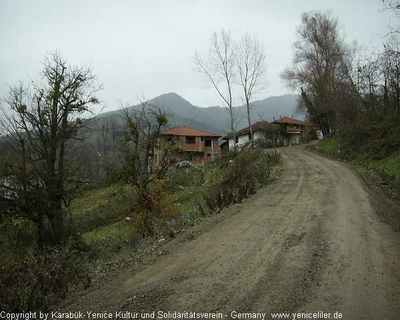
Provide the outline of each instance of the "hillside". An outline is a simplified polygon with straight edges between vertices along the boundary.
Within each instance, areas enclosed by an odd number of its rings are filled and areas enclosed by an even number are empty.
[[[199,129],[222,134],[226,134],[229,130],[229,111],[225,108],[216,106],[206,107],[199,107],[195,106],[182,97],[175,93],[166,93],[150,100],[149,103],[163,107],[170,115],[170,125],[188,125]],[[297,96],[288,94],[282,96],[272,97],[252,102],[252,122],[263,120],[271,121],[282,116],[293,116],[295,112]],[[236,129],[240,129],[247,126],[246,111],[245,106],[235,107],[236,118],[237,116]],[[102,118],[114,117],[118,115],[120,111],[113,111],[101,114],[97,117]],[[130,108],[135,108],[138,106],[133,106]]]

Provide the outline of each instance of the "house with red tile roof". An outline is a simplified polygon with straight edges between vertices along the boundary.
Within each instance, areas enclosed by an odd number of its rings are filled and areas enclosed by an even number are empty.
[[[305,127],[306,123],[306,122],[296,119],[288,117],[284,116],[286,117],[280,117],[282,118],[273,121],[274,123],[279,124],[283,124],[292,126]]]
[[[272,146],[301,144],[304,140],[304,135],[306,124],[306,122],[288,117],[283,117],[272,122],[262,121],[257,122],[251,125],[253,137],[253,140],[262,139],[267,141]],[[229,141],[229,149],[232,149],[235,145],[242,146],[250,140],[250,127],[248,126],[236,132],[236,141],[234,141],[232,135],[224,136],[223,140]],[[227,143],[224,143],[223,146],[226,147]]]
[[[266,121],[260,121],[251,125],[252,132],[254,140],[259,139],[266,139],[264,140],[272,139],[276,139],[278,134],[279,126],[273,123],[270,123]],[[236,141],[233,140],[233,135],[228,135],[222,138],[224,140],[229,141],[229,149],[233,148],[235,144],[239,146],[243,145],[250,140],[250,127],[248,126],[236,132],[235,137],[236,137]]]
[[[305,135],[304,135],[307,123],[303,121],[296,119],[288,117],[282,117],[272,122],[278,125],[282,128],[283,138],[283,145],[293,145],[303,143]]]
[[[176,161],[189,160],[195,165],[200,165],[216,158],[221,153],[218,144],[218,140],[222,135],[204,131],[186,126],[177,126],[161,132],[159,138],[159,143],[161,147],[173,142],[173,156]]]

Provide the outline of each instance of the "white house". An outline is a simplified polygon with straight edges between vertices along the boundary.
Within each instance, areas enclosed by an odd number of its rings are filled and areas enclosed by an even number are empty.
[[[273,123],[270,123],[266,121],[261,121],[255,123],[251,125],[252,130],[253,140],[261,139],[268,140],[277,140],[279,131],[279,126]],[[235,145],[240,147],[250,140],[250,127],[248,126],[236,132],[235,137],[236,135],[236,143],[234,140],[233,135],[230,135],[223,137],[223,140],[229,141],[229,149],[233,149]]]
[[[257,122],[251,125],[253,137],[253,140],[263,139],[269,142],[274,146],[283,145],[292,145],[299,144],[304,142],[304,135],[306,124],[306,122],[288,117],[283,117],[270,123],[266,121]],[[227,141],[221,145],[221,148],[228,145],[229,140],[229,149],[233,149],[235,145],[240,147],[250,140],[250,131],[248,126],[236,132],[236,143],[234,140],[233,135],[229,135],[222,138]]]

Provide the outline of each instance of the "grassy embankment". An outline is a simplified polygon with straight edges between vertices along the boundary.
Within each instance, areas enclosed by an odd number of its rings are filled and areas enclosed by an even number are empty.
[[[72,220],[87,244],[91,247],[100,263],[120,258],[124,260],[131,257],[153,243],[154,239],[143,239],[136,228],[135,221],[134,205],[135,201],[134,191],[132,187],[122,187],[114,186],[110,188],[103,188],[86,191],[76,198],[70,210]],[[174,234],[207,218],[207,214],[204,214],[204,208],[207,207],[206,200],[214,189],[231,174],[232,164],[214,163],[209,163],[202,167],[194,167],[186,169],[171,169],[165,178],[165,188],[168,194],[168,202],[175,204],[179,212],[173,218],[166,221],[169,228]],[[281,172],[280,157],[260,160],[268,162],[263,164],[263,168],[268,171],[268,182],[275,180]],[[213,213],[218,213],[225,205],[221,203],[216,208],[212,208]],[[168,238],[171,234],[157,234],[157,238]],[[260,188],[263,183],[257,180],[256,189]],[[126,217],[133,218],[127,222]]]
[[[66,221],[69,228],[83,240],[82,245],[99,264],[116,259],[127,259],[154,243],[154,239],[167,238],[175,234],[199,221],[206,219],[208,214],[217,213],[225,206],[238,202],[252,192],[249,182],[255,184],[255,189],[277,178],[281,169],[280,156],[247,158],[246,153],[238,156],[234,160],[230,160],[209,163],[201,167],[195,167],[184,169],[170,169],[164,180],[164,188],[167,194],[167,203],[173,204],[177,211],[174,216],[162,221],[167,227],[156,231],[155,238],[143,238],[138,229],[135,219],[137,211],[135,191],[132,186],[115,185],[108,187],[95,187],[91,186],[79,192],[66,210]],[[4,220],[0,227],[0,244],[2,248],[1,257],[14,259],[27,253],[33,253],[35,246],[35,227],[32,222],[21,218],[13,218]],[[261,181],[261,172],[266,173],[267,181]],[[165,229],[173,232],[165,233]]]
[[[387,186],[398,192],[400,191],[400,151],[395,151],[383,157],[378,158],[374,156],[369,152],[366,151],[362,152],[355,152],[347,149],[343,150],[342,141],[337,137],[333,136],[329,136],[321,140],[320,140],[315,148],[317,151],[333,157],[337,159],[343,160],[351,162],[354,167],[361,175],[382,185]],[[363,150],[372,150],[367,148]]]
[[[159,215],[152,226],[154,232],[153,237],[143,237],[140,231],[140,211],[133,187],[120,185],[82,190],[72,201],[72,205],[66,208],[66,227],[70,240],[65,248],[54,248],[39,255],[35,255],[35,226],[29,220],[13,217],[6,217],[0,224],[0,309],[9,310],[44,310],[49,308],[78,287],[89,287],[93,278],[129,261],[139,253],[154,245],[155,241],[175,237],[178,233],[213,214],[217,214],[225,207],[240,201],[254,192],[259,188],[275,179],[280,173],[280,155],[276,153],[266,153],[260,150],[251,150],[217,162],[207,164],[203,167],[194,167],[186,169],[170,169],[162,184],[166,196],[161,208],[172,207],[175,211],[172,216]]]

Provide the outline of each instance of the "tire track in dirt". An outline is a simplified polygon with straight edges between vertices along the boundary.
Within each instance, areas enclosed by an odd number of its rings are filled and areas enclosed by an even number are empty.
[[[342,164],[308,152],[303,147],[280,148],[284,161],[284,172],[281,178],[242,203],[227,209],[236,214],[229,215],[189,241],[179,243],[171,248],[170,252],[134,273],[125,272],[106,286],[89,293],[68,308],[95,310],[174,311],[197,311],[202,312],[219,311],[227,314],[232,310],[262,312],[338,311],[344,314],[344,319],[400,319],[400,281],[399,235],[377,219],[365,186],[355,173]]]

